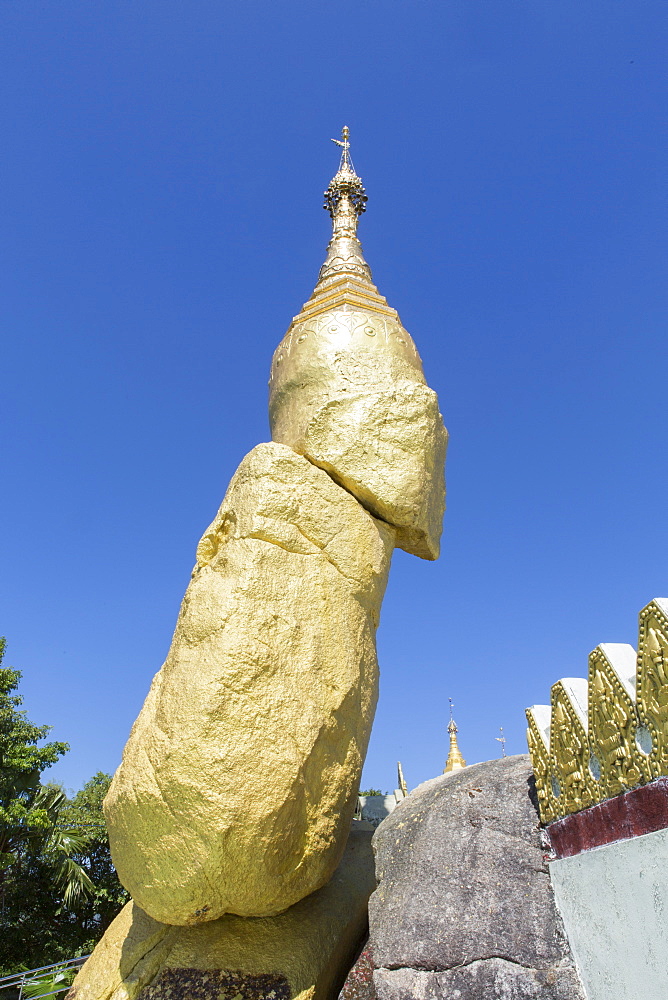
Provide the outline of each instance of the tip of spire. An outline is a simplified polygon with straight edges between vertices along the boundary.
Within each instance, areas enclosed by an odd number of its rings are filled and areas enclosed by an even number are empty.
[[[338,170],[332,179],[325,193],[325,207],[330,213],[333,219],[342,197],[350,201],[350,205],[357,219],[366,209],[367,196],[361,178],[356,172],[350,153],[349,128],[345,125],[342,130],[342,140],[332,139],[335,144],[341,147],[341,156]]]
[[[337,172],[324,193],[324,208],[329,212],[333,226],[332,238],[329,244],[327,258],[320,271],[319,282],[340,273],[354,274],[371,282],[371,272],[363,257],[361,245],[357,236],[357,224],[360,216],[366,209],[367,198],[361,178],[356,174],[350,155],[349,128],[345,125],[342,130],[342,139],[331,140],[342,149],[340,164]]]
[[[338,174],[345,172],[350,173],[357,176],[350,156],[350,140],[349,142],[350,131],[348,126],[344,125],[342,129],[342,140],[334,139],[330,140],[342,149]]]

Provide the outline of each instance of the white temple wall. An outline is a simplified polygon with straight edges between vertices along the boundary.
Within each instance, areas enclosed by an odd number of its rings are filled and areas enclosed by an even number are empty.
[[[550,872],[556,900],[588,1000],[666,1000],[668,996],[668,830],[664,829],[550,862]]]

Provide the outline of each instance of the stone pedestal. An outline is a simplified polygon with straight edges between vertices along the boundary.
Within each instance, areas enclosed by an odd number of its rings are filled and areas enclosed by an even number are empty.
[[[341,864],[328,884],[276,917],[248,918],[229,915],[195,927],[168,926],[154,920],[130,902],[116,918],[77,977],[66,1000],[334,1000],[367,930],[367,901],[376,884],[371,843],[372,829],[366,824],[354,823]]]

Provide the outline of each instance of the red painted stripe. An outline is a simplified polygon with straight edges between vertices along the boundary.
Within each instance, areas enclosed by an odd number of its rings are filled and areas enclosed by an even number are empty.
[[[668,827],[668,777],[661,777],[646,785],[635,788],[610,799],[551,823],[546,828],[555,852],[559,858],[573,856],[587,850],[660,830]]]

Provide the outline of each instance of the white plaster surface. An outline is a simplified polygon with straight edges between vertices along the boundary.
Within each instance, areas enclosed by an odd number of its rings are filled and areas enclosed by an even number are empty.
[[[362,819],[376,826],[389,815],[403,798],[403,794],[399,789],[390,795],[366,796],[359,796],[359,808]]]
[[[556,900],[588,1000],[668,1000],[668,829],[608,845],[550,863],[550,872]]]
[[[636,696],[636,679],[637,653],[634,647],[625,643],[601,643],[600,648],[617,675],[627,693],[633,700]]]

